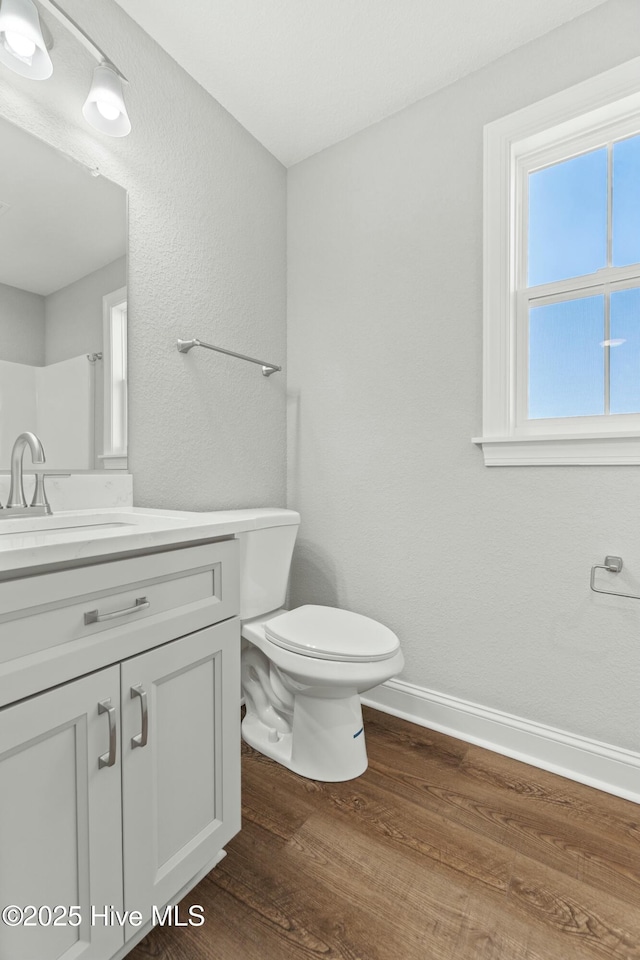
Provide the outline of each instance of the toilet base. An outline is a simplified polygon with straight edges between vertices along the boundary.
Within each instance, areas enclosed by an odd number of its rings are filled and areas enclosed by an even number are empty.
[[[281,733],[262,722],[256,714],[248,710],[242,724],[242,737],[250,746],[300,775],[311,779],[328,782],[339,782],[357,778],[367,769],[368,762],[359,694],[354,694],[339,698],[322,698],[296,694],[293,712],[292,733]]]

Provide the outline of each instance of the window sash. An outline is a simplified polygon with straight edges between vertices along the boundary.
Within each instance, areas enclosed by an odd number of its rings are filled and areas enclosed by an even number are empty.
[[[513,367],[513,406],[511,418],[514,436],[523,436],[593,432],[603,428],[625,431],[640,428],[640,414],[609,414],[609,347],[604,347],[605,413],[591,416],[532,419],[528,417],[529,371],[529,318],[530,308],[605,294],[605,311],[603,339],[608,339],[609,305],[611,292],[640,286],[640,262],[624,267],[606,266],[593,273],[533,286],[527,286],[528,270],[529,201],[528,186],[530,174],[596,149],[608,147],[607,254],[610,265],[612,246],[612,163],[613,144],[640,134],[640,112],[621,121],[616,122],[520,156],[514,165],[516,177],[511,238],[515,311],[513,335],[514,346]]]
[[[640,288],[640,272],[632,276],[581,287],[563,285],[566,289],[547,290],[541,295],[541,288],[530,288],[517,292],[516,303],[514,340],[515,344],[515,405],[513,423],[515,436],[528,436],[555,433],[592,433],[605,428],[626,431],[640,428],[640,413],[609,414],[609,365],[610,347],[604,347],[605,381],[605,413],[593,416],[529,419],[528,413],[529,371],[529,308],[602,295],[605,297],[605,315],[603,325],[603,339],[609,339],[609,306],[611,294],[622,290]],[[560,283],[546,286],[561,287]]]
[[[544,150],[529,154],[520,154],[514,164],[514,196],[510,243],[514,253],[513,285],[516,291],[527,287],[528,262],[529,206],[528,183],[531,174],[600,148],[608,147],[608,190],[607,243],[608,265],[595,273],[573,277],[540,286],[553,288],[558,284],[573,284],[578,287],[606,279],[605,275],[609,270],[613,279],[640,274],[640,263],[619,267],[610,266],[612,258],[612,242],[613,188],[612,161],[613,147],[616,143],[640,135],[640,112],[623,123],[610,124],[606,129],[607,136],[603,137],[603,130],[556,143]]]
[[[640,262],[624,267],[610,267],[604,268],[594,273],[529,287],[519,287],[517,293],[526,295],[530,301],[545,301],[546,298],[574,294],[579,295],[581,291],[585,291],[585,295],[589,295],[588,291],[607,286],[623,289],[640,284]]]

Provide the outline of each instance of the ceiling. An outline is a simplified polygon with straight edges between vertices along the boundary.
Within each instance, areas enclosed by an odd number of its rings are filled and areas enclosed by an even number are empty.
[[[77,280],[124,255],[126,251],[126,191],[102,177],[92,177],[89,171],[49,145],[5,120],[0,120],[0,247],[0,283],[45,296]]]
[[[274,155],[287,167],[393,113],[600,4],[605,0],[212,0],[116,0],[123,9]]]

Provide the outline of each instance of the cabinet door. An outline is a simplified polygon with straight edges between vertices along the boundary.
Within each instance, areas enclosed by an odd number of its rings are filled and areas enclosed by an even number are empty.
[[[113,765],[99,767],[99,757],[109,753],[111,724],[118,718],[120,692],[119,671],[117,665],[0,710],[0,907],[79,907],[80,925],[59,910],[53,913],[58,925],[49,924],[48,912],[42,910],[35,926],[8,926],[0,921],[0,957],[15,960],[99,960],[111,957],[124,942],[123,927],[91,923],[91,905],[112,906],[122,911],[121,786],[119,755]],[[98,703],[109,700],[116,713],[99,712]]]
[[[201,870],[213,861],[226,842],[240,830],[240,690],[239,669],[240,647],[239,621],[235,619],[204,629],[122,663],[124,872],[125,907],[142,912],[145,921],[151,917],[151,905],[164,906]]]

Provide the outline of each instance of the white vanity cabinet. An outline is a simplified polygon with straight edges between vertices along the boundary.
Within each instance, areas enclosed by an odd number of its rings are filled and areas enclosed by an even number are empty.
[[[45,907],[28,925],[10,926],[0,920],[0,959],[5,960],[108,960],[122,957],[149,928],[153,906],[161,908],[176,901],[223,856],[222,847],[240,829],[239,632],[236,541],[224,540],[0,581],[0,650],[6,659],[0,665],[0,868],[0,907]],[[124,911],[142,913],[142,924],[123,922]]]
[[[150,916],[153,904],[159,907],[167,903],[208,865],[214,863],[225,843],[240,830],[240,693],[238,620],[233,620],[205,629],[122,663],[122,750],[125,908]],[[144,745],[143,702],[138,694],[141,690],[146,694],[148,715],[147,741]],[[137,930],[128,927],[129,936]]]
[[[108,750],[106,718],[98,715],[97,703],[106,699],[117,705],[120,694],[120,667],[114,666],[4,709],[0,715],[0,907],[80,906],[81,926],[74,926],[77,917],[62,916],[65,925],[44,925],[50,918],[44,915],[27,918],[28,926],[10,927],[0,920],[0,957],[15,960],[47,960],[76,957],[85,960],[110,957],[123,945],[123,930],[91,925],[90,906],[92,899],[112,904],[122,911],[121,765],[98,770],[98,756]]]

